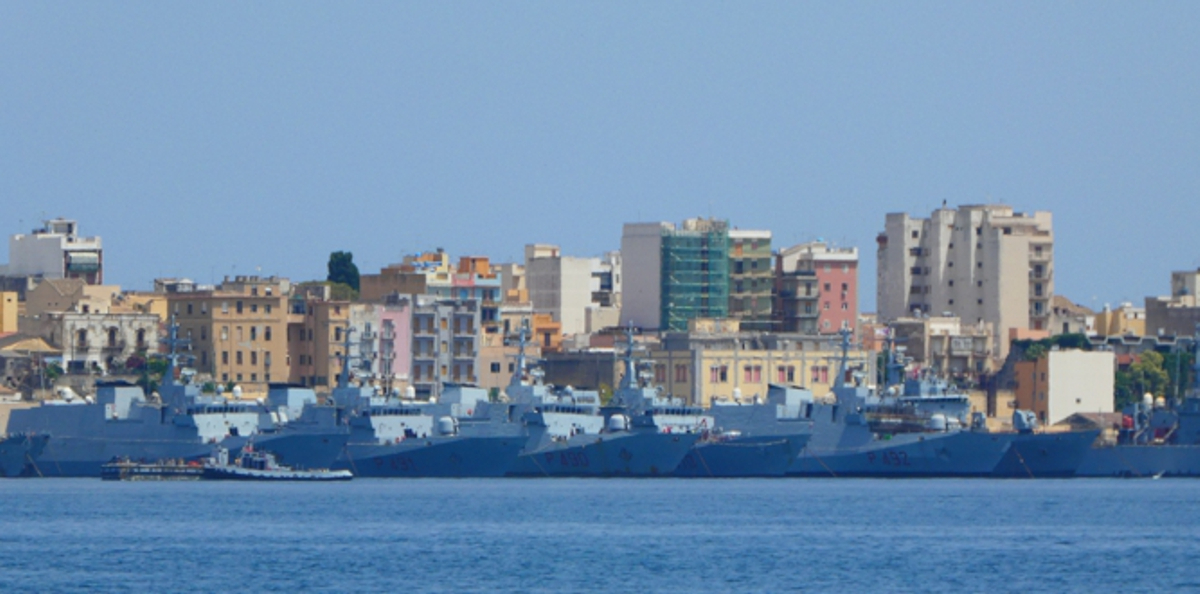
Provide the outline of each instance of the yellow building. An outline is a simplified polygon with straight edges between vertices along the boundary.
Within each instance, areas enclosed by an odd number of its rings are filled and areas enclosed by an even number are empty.
[[[239,276],[232,280],[228,279],[213,290],[170,293],[166,294],[170,312],[178,323],[181,337],[190,339],[194,366],[199,374],[211,376],[211,380],[222,384],[232,382],[242,386],[245,393],[266,393],[267,382],[288,380],[290,374],[286,334],[288,326],[287,295],[290,286],[287,280],[274,277]]]
[[[694,320],[688,333],[667,333],[660,348],[651,350],[649,356],[654,385],[662,386],[665,393],[701,406],[710,406],[713,400],[742,400],[765,399],[769,384],[782,384],[806,387],[819,397],[829,394],[836,379],[841,354],[839,337],[741,332],[736,320],[726,320],[714,325],[705,320]],[[850,371],[862,373],[869,384],[875,376],[875,357],[870,352],[854,349],[849,352]]]
[[[0,334],[6,334],[18,331],[19,307],[18,296],[18,292],[11,292],[5,291],[0,293]]]
[[[349,301],[335,301],[314,299],[294,298],[291,305],[291,313],[287,327],[287,346],[290,362],[289,382],[308,386],[321,387],[335,386],[343,365],[342,358],[344,351],[345,333],[349,323],[350,305]]]
[[[1115,309],[1110,309],[1107,305],[1102,311],[1095,314],[1094,323],[1096,334],[1102,336],[1146,336],[1146,308],[1135,307],[1129,303],[1124,303]]]

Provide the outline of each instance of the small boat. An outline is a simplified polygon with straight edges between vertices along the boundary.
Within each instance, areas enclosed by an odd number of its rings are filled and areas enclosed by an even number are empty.
[[[272,481],[337,481],[352,480],[353,474],[348,470],[330,470],[326,469],[300,470],[279,464],[275,455],[267,451],[254,449],[252,444],[247,443],[242,449],[240,455],[231,462],[228,449],[218,448],[216,455],[203,463],[203,478],[210,480],[249,480]]]
[[[106,480],[140,481],[195,480],[200,480],[204,478],[204,467],[199,462],[193,461],[189,462],[181,460],[164,460],[152,463],[134,461],[127,458],[121,458],[102,465],[101,470],[101,479]]]

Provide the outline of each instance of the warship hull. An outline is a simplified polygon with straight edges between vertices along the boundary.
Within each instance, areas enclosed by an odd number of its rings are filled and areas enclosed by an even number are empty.
[[[455,478],[504,476],[512,467],[524,444],[524,438],[516,436],[470,437],[455,436],[426,439],[416,438],[403,440],[399,443],[382,445],[374,443],[348,443],[331,468],[349,470],[359,477]]]
[[[48,441],[48,436],[43,434],[17,434],[0,439],[0,477],[14,477],[36,475],[35,469],[37,459],[41,456]]]
[[[578,435],[566,441],[552,441],[519,456],[508,476],[543,477],[651,477],[671,475],[699,438],[700,434],[633,433],[614,436]]]
[[[1118,445],[1092,448],[1086,452],[1075,476],[1085,477],[1149,478],[1161,476],[1172,477],[1200,477],[1200,445]]]
[[[949,433],[919,434],[902,434],[889,439],[844,448],[807,448],[799,454],[787,472],[788,476],[817,477],[990,477],[1008,450],[1012,440],[1003,435],[981,432],[961,431]]]
[[[672,475],[677,477],[698,478],[783,477],[793,462],[809,441],[810,435],[770,436],[732,440],[723,442],[699,442],[690,449]]]
[[[1061,478],[1075,476],[1100,431],[1096,430],[1060,433],[1032,433],[1011,435],[1012,443],[1002,459],[993,472],[991,476],[1009,478]]]

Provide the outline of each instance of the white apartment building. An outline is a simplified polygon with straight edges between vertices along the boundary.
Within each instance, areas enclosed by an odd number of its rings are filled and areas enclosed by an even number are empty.
[[[77,221],[59,218],[43,222],[43,228],[34,230],[29,234],[11,235],[9,242],[9,264],[0,271],[4,275],[14,277],[25,276],[49,279],[78,278],[90,284],[103,284],[103,257],[100,237],[82,237],[78,235]]]
[[[596,298],[603,293],[606,300],[611,302],[615,286],[619,287],[619,257],[609,256],[604,262],[599,258],[586,258],[562,256],[558,246],[543,244],[529,244],[525,250],[525,280],[534,313],[550,313],[554,320],[562,324],[562,331],[565,336],[588,332],[589,309],[597,305]],[[613,263],[614,259],[617,267],[616,279],[613,278]],[[609,283],[604,284],[605,277]]]
[[[934,211],[929,218],[915,218],[903,213],[887,214],[884,232],[877,237],[877,312],[881,321],[886,322],[916,313],[959,317],[964,324],[991,324],[995,342],[991,355],[1001,360],[1007,355],[1010,329],[1047,330],[1053,293],[1053,238],[1051,213],[1042,211],[1029,215],[1015,212],[1007,205],[965,205],[955,209],[944,207]]]

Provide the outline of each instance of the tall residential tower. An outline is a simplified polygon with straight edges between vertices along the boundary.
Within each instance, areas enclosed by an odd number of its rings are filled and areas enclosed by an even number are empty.
[[[943,207],[934,211],[930,218],[915,218],[903,213],[888,213],[884,232],[878,236],[877,309],[880,320],[885,322],[913,314],[957,316],[965,324],[992,324],[995,341],[992,355],[1000,359],[1007,355],[1010,329],[1047,330],[1053,289],[1053,238],[1051,213],[1038,211],[1031,215],[1016,212],[1006,205],[965,205],[955,209]]]

